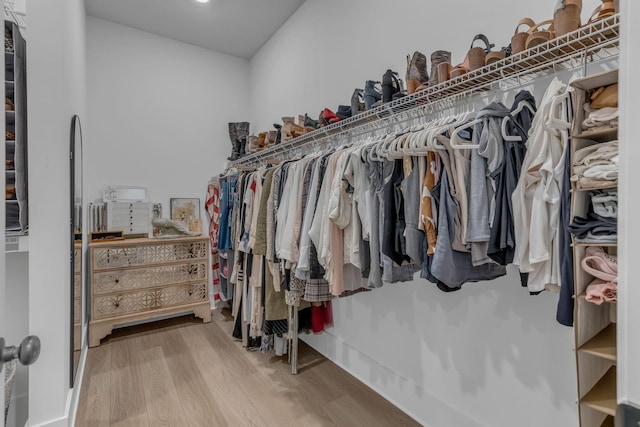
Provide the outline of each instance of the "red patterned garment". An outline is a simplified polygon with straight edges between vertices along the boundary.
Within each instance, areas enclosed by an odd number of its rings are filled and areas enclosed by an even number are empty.
[[[220,183],[217,177],[209,181],[205,206],[206,211],[209,217],[209,232],[212,261],[212,269],[211,273],[212,278],[214,303],[216,304],[221,301],[220,290],[220,283],[219,270],[220,262],[218,246],[218,242],[220,214]]]

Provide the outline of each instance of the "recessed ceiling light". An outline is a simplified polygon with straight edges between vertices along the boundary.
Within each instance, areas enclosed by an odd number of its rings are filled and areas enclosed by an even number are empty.
[[[195,0],[196,2],[201,3],[207,3],[211,0]]]

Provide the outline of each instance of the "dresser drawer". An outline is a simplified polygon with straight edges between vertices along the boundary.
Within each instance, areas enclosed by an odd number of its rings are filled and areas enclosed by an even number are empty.
[[[115,317],[123,315],[150,311],[166,307],[177,306],[202,301],[206,301],[208,297],[206,283],[193,284],[176,285],[147,289],[134,292],[126,292],[116,294],[93,296],[92,320],[96,320]]]
[[[188,261],[198,259],[207,259],[207,241],[201,240],[193,242],[157,243],[143,245],[119,246],[97,246],[93,248],[92,255],[93,271],[104,269],[118,268],[132,266],[140,266],[152,264],[158,264],[181,261]]]
[[[147,288],[156,287],[161,285],[176,284],[198,281],[206,281],[207,277],[207,263],[204,261],[197,261],[186,264],[179,264],[149,267],[96,272],[92,276],[92,289],[93,295],[101,295]]]

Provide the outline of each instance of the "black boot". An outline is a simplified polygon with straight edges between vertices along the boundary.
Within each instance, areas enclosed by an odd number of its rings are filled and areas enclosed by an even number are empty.
[[[237,138],[239,142],[239,157],[243,157],[246,153],[245,147],[248,140],[249,134],[249,129],[250,125],[249,122],[236,122],[236,128]]]

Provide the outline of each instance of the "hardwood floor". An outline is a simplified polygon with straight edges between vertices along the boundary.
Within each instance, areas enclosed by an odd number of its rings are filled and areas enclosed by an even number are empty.
[[[193,315],[117,330],[98,347],[89,349],[76,421],[77,427],[116,426],[234,426],[415,426],[420,425],[366,386],[302,342],[299,351],[299,374],[291,376],[286,357],[247,351],[231,336],[232,320],[226,311],[213,311],[213,321],[206,325]]]

